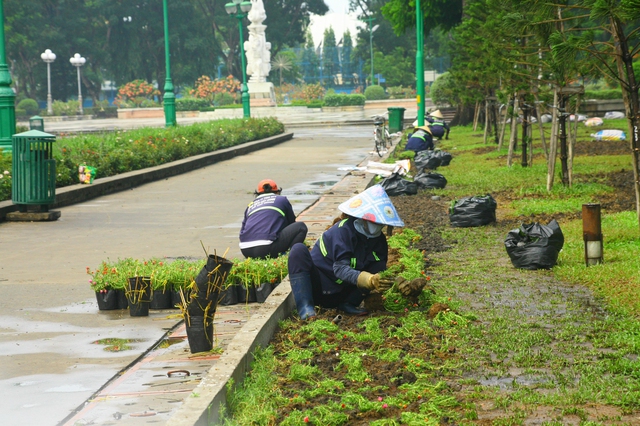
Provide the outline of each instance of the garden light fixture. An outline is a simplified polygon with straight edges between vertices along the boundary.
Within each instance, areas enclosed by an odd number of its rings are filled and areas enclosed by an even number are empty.
[[[55,61],[56,57],[55,53],[53,53],[50,49],[46,49],[41,55],[41,59],[47,64],[47,85],[48,89],[47,96],[47,111],[49,115],[53,114],[52,106],[51,87],[50,68],[50,64]]]
[[[80,68],[86,63],[86,59],[79,54],[80,53],[75,53],[73,57],[70,59],[70,63],[77,68],[78,90],[79,114],[83,116],[83,101],[81,89],[81,73]]]
[[[225,4],[225,9],[229,15],[233,16],[238,19],[238,24],[240,39],[239,37],[242,73],[241,97],[243,108],[243,118],[250,118],[250,97],[248,91],[246,72],[244,45],[243,35],[242,20],[246,17],[252,6],[250,1],[233,0],[233,3],[229,3]],[[240,8],[240,12],[238,12],[238,5]]]

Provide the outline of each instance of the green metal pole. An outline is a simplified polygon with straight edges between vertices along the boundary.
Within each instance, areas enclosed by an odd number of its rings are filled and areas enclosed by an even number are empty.
[[[248,92],[247,80],[246,75],[246,69],[244,47],[243,34],[242,21],[245,15],[243,14],[239,14],[235,16],[238,18],[238,23],[240,38],[240,47],[242,72],[242,76],[241,97],[243,108],[243,118],[250,118],[250,96]]]
[[[168,14],[167,0],[163,0],[164,29],[165,49],[165,56],[166,78],[164,88],[164,95],[163,99],[165,118],[165,126],[169,127],[177,125],[176,117],[174,87],[170,75],[170,64],[169,41]]]
[[[373,38],[372,21],[375,19],[371,16],[367,18],[369,22],[370,38],[370,45],[371,67],[371,85],[375,85],[374,78],[374,64],[373,43]]]
[[[16,133],[15,110],[15,94],[11,86],[12,81],[6,61],[5,46],[4,17],[4,11],[3,0],[0,0],[0,23],[2,26],[0,33],[0,150],[7,152],[12,152],[12,136]]]
[[[423,16],[420,4],[420,0],[416,0],[416,28],[417,32],[416,36],[417,40],[416,61],[416,77],[417,107],[418,105],[417,117],[418,125],[423,127],[425,120],[424,116],[425,114],[425,98],[424,75],[423,50],[424,46],[423,37]]]

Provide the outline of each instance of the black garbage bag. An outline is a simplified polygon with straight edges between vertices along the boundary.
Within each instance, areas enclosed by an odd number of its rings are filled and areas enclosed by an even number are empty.
[[[444,151],[434,151],[434,156],[440,159],[440,165],[441,167],[448,166],[450,163],[452,159],[452,155],[448,152]]]
[[[449,211],[450,224],[454,227],[476,227],[486,225],[496,221],[496,211],[497,203],[490,194],[485,196],[477,196],[467,197],[454,201],[451,205]]]
[[[446,178],[442,174],[431,172],[426,173],[422,172],[414,177],[414,181],[420,189],[441,189],[445,187],[447,183]]]
[[[508,254],[513,265],[517,268],[532,270],[539,269],[550,269],[557,264],[558,255],[563,246],[564,240],[563,234],[556,219],[550,221],[548,225],[542,225],[538,223],[520,225],[520,228],[509,231],[504,243]]]
[[[382,180],[380,184],[386,191],[387,195],[391,196],[402,195],[415,195],[418,190],[417,184],[411,181],[404,179],[397,173],[393,173],[388,177]]]
[[[425,169],[434,170],[441,165],[441,159],[435,155],[434,151],[430,150],[426,150],[417,152],[414,158],[414,163],[418,171],[421,171]]]

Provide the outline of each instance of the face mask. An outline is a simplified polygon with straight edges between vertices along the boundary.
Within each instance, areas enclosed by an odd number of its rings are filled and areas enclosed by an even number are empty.
[[[379,236],[381,230],[384,225],[380,225],[366,220],[360,219],[356,219],[354,223],[355,229],[360,233],[364,235],[369,238],[374,238]]]
[[[365,220],[364,222],[370,234],[374,235],[378,235],[381,231],[384,225],[368,221]]]

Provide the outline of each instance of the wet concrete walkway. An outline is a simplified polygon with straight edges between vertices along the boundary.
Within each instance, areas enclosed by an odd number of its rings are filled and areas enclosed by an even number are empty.
[[[236,238],[244,208],[251,199],[254,183],[268,175],[283,186],[297,213],[314,204],[300,216],[310,227],[310,237],[317,236],[337,214],[336,205],[367,185],[371,176],[352,174],[353,181],[345,186],[345,170],[368,159],[372,143],[368,127],[343,127],[339,124],[322,128],[299,128],[292,141],[125,192],[62,208],[61,220],[51,223],[0,223],[0,293],[12,302],[0,306],[0,390],[5,396],[0,411],[12,425],[141,424],[197,424],[210,403],[221,396],[216,390],[231,376],[242,374],[249,362],[248,353],[271,333],[277,319],[289,315],[293,304],[285,281],[265,303],[220,308],[215,331],[223,356],[191,357],[176,311],[157,311],[145,318],[130,318],[126,311],[98,312],[87,281],[86,266],[94,268],[105,258],[204,257],[200,242],[221,253],[229,246],[229,257],[240,257]],[[94,341],[109,337],[133,340],[130,351],[106,352]],[[321,196],[322,202],[313,204]]]

